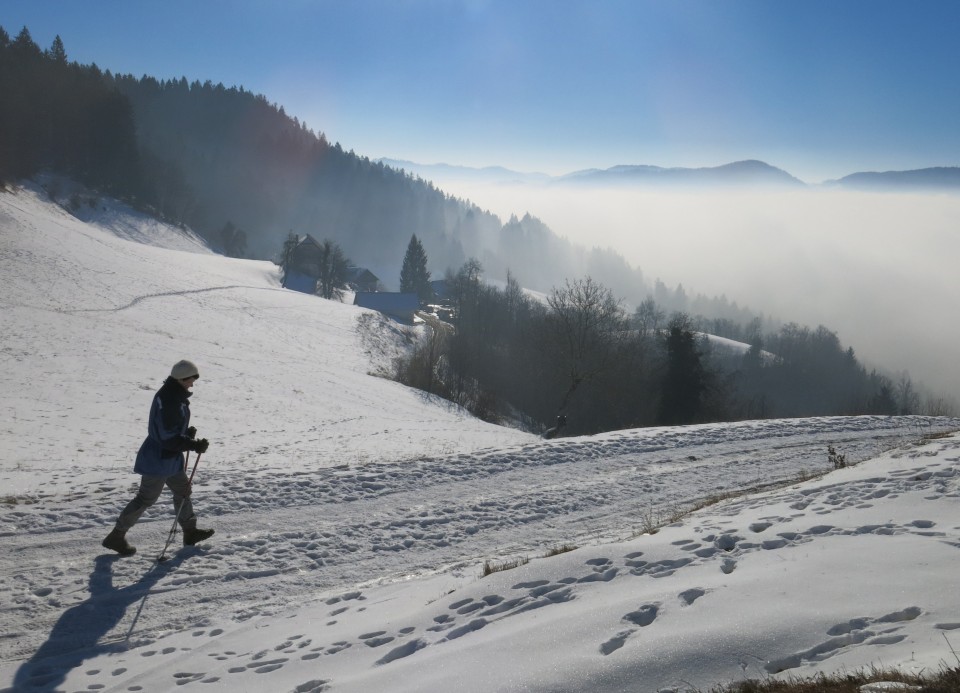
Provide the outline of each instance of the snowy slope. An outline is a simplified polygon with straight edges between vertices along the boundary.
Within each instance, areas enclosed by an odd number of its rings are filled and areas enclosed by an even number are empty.
[[[177,360],[190,357],[202,370],[193,405],[196,425],[220,450],[214,457],[239,469],[336,465],[373,459],[395,459],[530,439],[526,435],[481,423],[442,402],[426,403],[422,396],[387,380],[367,375],[384,367],[367,353],[384,334],[358,331],[358,318],[375,314],[279,288],[278,268],[267,262],[227,259],[197,247],[197,252],[183,252],[130,242],[96,226],[84,224],[30,192],[0,196],[0,267],[4,334],[0,354],[5,367],[0,375],[0,420],[5,421],[5,464],[0,479],[9,493],[30,493],[37,471],[52,471],[58,490],[73,483],[62,467],[69,462],[85,471],[127,473],[131,453],[142,439],[151,396]],[[430,441],[418,440],[429,426]]]
[[[960,536],[958,437],[920,442],[923,436],[960,428],[960,421],[914,417],[843,417],[636,430],[549,441],[476,421],[461,411],[374,375],[393,351],[392,330],[364,311],[283,290],[270,263],[229,260],[112,207],[82,223],[27,189],[0,197],[0,267],[2,323],[0,385],[0,690],[164,691],[195,682],[204,691],[675,691],[783,670],[794,674],[879,663],[929,668],[950,657],[945,636],[960,625],[960,600],[952,581]],[[153,562],[170,528],[169,499],[164,497],[129,534],[141,552],[123,560],[98,546],[138,479],[130,473],[152,395],[173,362],[183,356],[198,362],[202,374],[193,399],[194,423],[213,443],[197,471],[195,502],[202,523],[218,530],[210,544],[179,551],[164,565]],[[828,471],[826,445],[834,445],[856,466],[802,483],[777,483]],[[532,559],[527,565],[480,578],[484,560]],[[692,505],[747,489],[755,491],[683,516]],[[642,531],[671,518],[679,521],[651,536]],[[544,554],[565,544],[581,548],[549,558]]]

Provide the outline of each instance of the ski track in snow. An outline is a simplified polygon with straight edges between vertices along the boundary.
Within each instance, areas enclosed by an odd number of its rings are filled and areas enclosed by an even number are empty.
[[[64,313],[83,313],[116,312],[129,309],[147,300],[171,297],[183,297],[217,291],[226,291],[238,289],[272,291],[283,291],[283,289],[276,288],[238,285],[209,287],[198,289],[178,291],[170,291],[138,296],[123,306],[107,308],[88,308],[63,310]]]
[[[516,555],[534,556],[562,543],[582,544],[631,535],[652,512],[668,515],[707,497],[827,469],[826,439],[846,453],[852,463],[931,431],[925,418],[856,417],[638,430],[460,455],[287,473],[277,468],[256,476],[236,474],[239,468],[210,467],[194,498],[202,523],[218,529],[210,544],[179,550],[168,564],[153,565],[170,527],[169,498],[164,496],[129,535],[140,551],[130,560],[103,555],[97,543],[114,519],[123,500],[106,484],[0,509],[0,536],[4,542],[0,602],[36,628],[28,633],[10,633],[0,641],[3,659],[25,657],[36,651],[65,610],[112,604],[121,615],[103,639],[145,647],[168,632],[203,627],[204,622],[229,615],[237,622],[272,613],[289,604],[288,593],[348,592],[333,603],[350,605],[358,585],[432,572],[439,567],[473,566],[485,559]],[[487,604],[457,605],[436,626],[450,638],[462,636],[496,618],[570,598],[573,584],[611,579],[621,573],[662,577],[700,561],[719,561],[721,571],[735,570],[737,553],[748,550],[772,550],[806,540],[804,535],[779,536],[772,517],[768,527],[717,529],[702,541],[677,547],[677,556],[655,559],[627,555],[621,565],[596,564],[555,584],[522,587]],[[872,479],[867,488],[840,486],[835,493],[796,494],[795,509],[811,517],[828,516],[833,508],[896,492],[903,479]],[[925,525],[835,529],[824,518],[808,534],[859,531],[886,533],[929,531]],[[956,484],[953,470],[917,470],[932,491]],[[384,633],[358,644],[377,648],[403,638]],[[599,646],[610,653],[634,630],[631,626]],[[112,593],[94,589],[98,576],[112,582]],[[50,552],[61,554],[60,569],[49,573]],[[388,653],[393,659],[414,652],[424,643]],[[188,612],[172,607],[186,598],[194,604]],[[656,612],[625,618],[636,626]],[[302,654],[338,649],[335,642]],[[138,600],[149,601],[147,608],[129,609]],[[92,557],[97,563],[92,578],[86,566]],[[81,634],[75,647],[90,645]],[[564,480],[577,479],[574,493]]]
[[[694,515],[688,520],[697,539],[677,540],[658,553],[635,551],[611,558],[608,551],[553,579],[508,582],[479,598],[450,596],[432,604],[432,625],[425,628],[400,622],[357,633],[352,638],[323,641],[307,633],[265,633],[257,650],[241,652],[216,646],[223,629],[206,626],[203,605],[209,599],[220,609],[233,601],[228,589],[206,594],[204,583],[226,586],[232,582],[275,578],[279,572],[266,567],[272,561],[288,561],[303,549],[298,532],[271,539],[287,547],[278,554],[244,551],[259,545],[257,540],[223,540],[212,548],[178,553],[170,563],[151,567],[146,562],[99,555],[89,587],[91,595],[66,610],[53,630],[62,636],[76,634],[75,643],[66,638],[43,646],[58,651],[92,646],[91,637],[102,636],[96,647],[101,652],[131,648],[139,657],[153,659],[170,670],[171,686],[199,682],[229,687],[231,678],[244,674],[271,674],[294,662],[324,662],[352,649],[375,651],[375,666],[396,662],[432,646],[468,637],[496,622],[534,610],[557,606],[584,597],[586,592],[614,580],[666,578],[694,566],[711,565],[721,573],[731,574],[742,560],[754,552],[776,552],[829,536],[872,534],[878,537],[916,534],[960,548],[960,527],[939,527],[935,518],[918,518],[907,522],[843,527],[831,523],[831,514],[852,507],[863,508],[901,493],[921,492],[929,499],[960,498],[960,474],[954,466],[960,459],[960,438],[934,443],[935,448],[951,453],[946,463],[928,464],[924,458],[933,453],[909,447],[893,454],[907,463],[902,470],[860,481],[789,488],[727,501],[722,514]],[[763,667],[770,674],[788,671],[809,663],[822,661],[862,644],[880,647],[904,640],[903,627],[923,614],[921,608],[909,604],[833,624],[815,646],[768,661]],[[606,638],[598,639],[594,646],[602,657],[613,657],[631,640],[656,629],[662,613],[695,607],[708,590],[694,588],[677,593],[671,601],[643,603],[623,613]],[[367,608],[363,587],[336,592],[317,571],[317,585],[333,595],[324,598],[329,626]],[[189,629],[210,665],[205,670],[177,668],[176,659],[183,653],[176,647],[151,646],[164,632]],[[192,599],[197,607],[190,624],[155,620],[166,599]],[[111,633],[90,633],[83,617],[93,610],[117,612],[119,621]],[[788,516],[772,515],[748,525],[735,524],[742,510],[767,507],[778,502],[795,511]],[[41,689],[57,676],[57,667],[47,668],[40,664],[23,683]],[[336,688],[334,680],[314,678],[303,681],[294,691],[315,692]],[[34,601],[41,602],[60,588],[49,583],[31,592]],[[223,563],[231,558],[247,563],[246,573],[225,571]],[[247,606],[233,615],[242,620],[270,610]],[[141,600],[142,616],[139,624],[129,624],[132,607]],[[86,672],[93,682],[107,680],[106,672],[91,667]],[[945,632],[960,628],[960,623],[937,623],[934,627]],[[115,583],[129,576],[130,584],[121,589],[109,585],[111,572]],[[779,525],[806,527],[799,531],[778,531]],[[73,610],[76,628],[63,624]],[[118,668],[109,674],[121,680],[126,669]],[[54,611],[59,614],[64,604],[56,603]]]
[[[781,550],[825,536],[860,535],[894,536],[908,532],[933,537],[959,547],[960,527],[938,528],[935,520],[921,518],[905,524],[888,523],[844,528],[829,524],[830,514],[848,507],[870,507],[870,501],[909,491],[925,491],[932,498],[960,498],[960,475],[952,465],[918,465],[890,475],[852,484],[827,485],[814,489],[780,491],[764,498],[748,497],[728,503],[726,514],[735,518],[743,508],[764,508],[774,500],[787,501],[796,512],[787,517],[773,516],[747,526],[731,526],[727,521],[700,523],[693,517],[693,531],[701,535],[700,539],[675,541],[672,555],[649,555],[632,551],[613,561],[605,556],[584,560],[581,570],[555,579],[513,583],[508,591],[491,593],[480,598],[440,600],[435,610],[434,625],[419,633],[414,626],[402,626],[358,634],[356,639],[317,643],[297,633],[249,656],[220,652],[210,655],[231,662],[228,673],[277,668],[294,659],[307,660],[330,657],[354,647],[383,648],[384,653],[375,663],[384,664],[409,656],[432,645],[465,637],[493,623],[522,613],[571,601],[597,584],[631,577],[666,578],[688,567],[710,563],[723,573],[732,573],[743,558],[752,552]],[[858,644],[880,645],[902,641],[901,626],[922,614],[918,607],[911,607],[838,623],[825,632],[823,642],[805,651],[788,654],[764,665],[768,673],[780,673],[809,662],[821,661]],[[622,615],[619,631],[596,646],[602,656],[612,655],[645,628],[653,627],[664,604],[650,602]],[[327,599],[331,621],[351,610],[363,610],[364,592],[354,591]],[[693,588],[677,594],[673,608],[690,607],[707,592]],[[808,523],[807,531],[776,532],[778,523]],[[960,624],[947,623],[935,626],[945,631],[960,628]],[[947,447],[960,453],[960,441],[954,440]],[[902,455],[908,459],[921,456],[908,451]],[[304,686],[326,684],[323,680],[304,683]],[[206,680],[206,674],[195,674],[198,680]]]

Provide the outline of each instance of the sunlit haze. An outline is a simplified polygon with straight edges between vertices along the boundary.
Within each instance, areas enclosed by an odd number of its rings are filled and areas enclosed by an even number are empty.
[[[908,3],[883,0],[781,2],[632,0],[601,2],[467,0],[240,2],[69,3],[3,0],[0,23],[12,37],[25,25],[43,48],[60,34],[70,59],[119,73],[222,83],[262,94],[317,132],[362,156],[556,174],[623,164],[697,167],[760,159],[812,184],[860,171],[902,170],[960,164],[960,91],[953,87],[960,69],[960,3]],[[550,186],[484,187],[439,181],[441,187],[506,217],[529,212],[574,242],[614,247],[651,280],[683,285],[688,292],[720,295],[778,319],[832,328],[862,356],[930,381],[953,371],[949,346],[960,341],[960,328],[950,317],[960,297],[951,264],[960,254],[958,198],[940,195],[858,194],[815,189],[797,193],[676,193],[600,190],[572,192]]]
[[[960,302],[960,286],[955,278],[955,259],[960,256],[960,237],[956,232],[960,211],[960,196],[928,194],[886,194],[815,189],[790,192],[658,192],[623,189],[586,190],[554,186],[471,185],[448,183],[450,189],[501,215],[532,213],[561,235],[584,246],[614,247],[653,281],[660,278],[671,289],[682,283],[688,294],[720,295],[777,319],[830,328],[868,362],[910,372],[912,376],[960,393],[960,381],[949,344],[960,343],[960,326],[949,317]]]

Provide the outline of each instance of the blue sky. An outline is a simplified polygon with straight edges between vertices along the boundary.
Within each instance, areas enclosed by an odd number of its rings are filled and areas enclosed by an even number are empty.
[[[362,155],[556,173],[621,164],[708,166],[749,158],[762,159],[811,183],[861,170],[907,169],[960,163],[960,2],[949,0],[898,1],[884,0],[379,0],[168,0],[150,3],[115,0],[0,0],[0,24],[13,38],[24,25],[44,49],[60,34],[70,59],[118,72],[237,85],[260,93],[335,142]]]

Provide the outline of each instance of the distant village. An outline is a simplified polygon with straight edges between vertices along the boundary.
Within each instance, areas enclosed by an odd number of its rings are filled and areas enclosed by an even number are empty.
[[[448,282],[444,279],[430,281],[433,299],[426,303],[414,292],[396,292],[386,291],[379,278],[369,269],[349,264],[345,269],[344,284],[354,295],[353,305],[377,311],[405,324],[414,324],[419,316],[423,318],[435,318],[449,323],[453,317],[453,306],[449,296]],[[322,244],[309,234],[298,236],[286,253],[283,262],[283,287],[317,296],[321,272],[324,262],[324,250]]]

